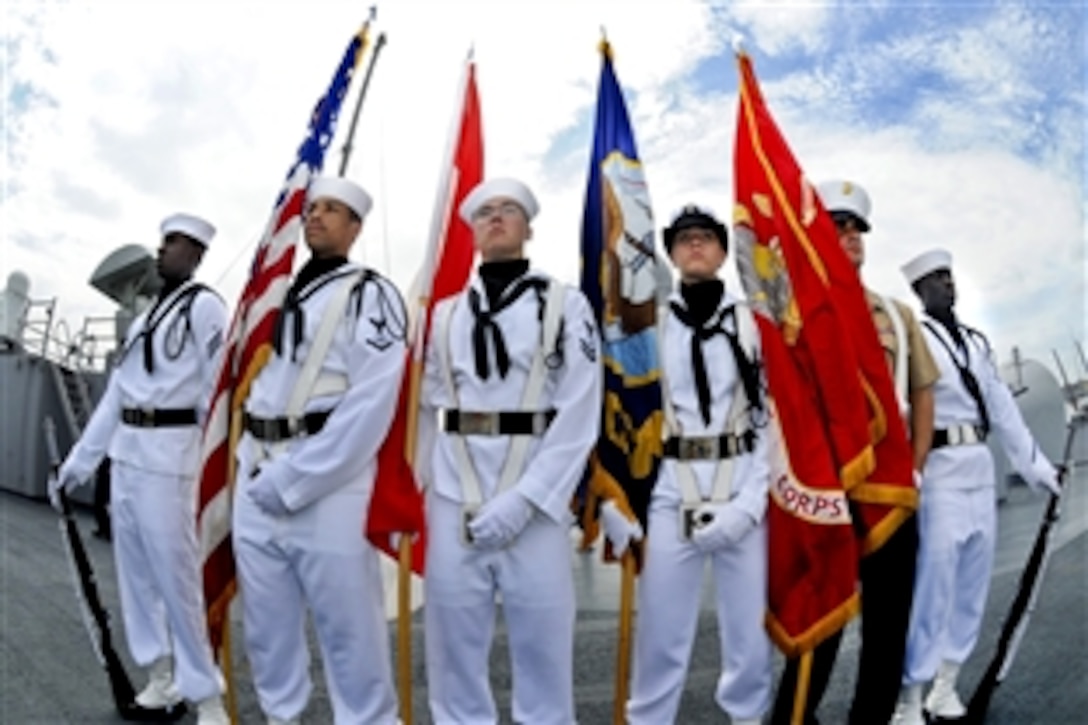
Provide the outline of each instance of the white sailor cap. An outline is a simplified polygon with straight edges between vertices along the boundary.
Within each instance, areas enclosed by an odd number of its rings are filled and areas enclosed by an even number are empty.
[[[207,248],[215,235],[217,229],[209,222],[194,215],[183,213],[176,213],[165,218],[160,225],[161,236],[165,237],[172,233],[181,233]]]
[[[838,212],[846,212],[853,215],[860,221],[859,228],[862,232],[867,232],[871,229],[870,215],[872,207],[870,197],[863,187],[853,182],[845,180],[832,180],[818,184],[817,190],[824,207],[829,213]]]
[[[524,211],[528,220],[532,220],[539,211],[539,205],[534,195],[527,185],[515,179],[506,177],[486,179],[473,188],[465,198],[459,208],[459,215],[467,223],[471,224],[475,212],[486,202],[494,198],[503,197],[512,199],[518,203]]]
[[[930,273],[943,269],[952,270],[952,258],[950,253],[943,249],[933,249],[920,254],[900,267],[909,284],[913,284]]]
[[[371,209],[373,204],[371,196],[359,185],[343,177],[321,176],[311,180],[307,193],[307,203],[320,198],[331,198],[344,204],[356,213],[361,220],[365,218]]]

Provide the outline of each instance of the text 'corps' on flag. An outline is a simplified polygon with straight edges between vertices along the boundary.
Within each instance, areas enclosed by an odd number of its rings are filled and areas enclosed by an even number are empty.
[[[740,276],[753,306],[763,342],[768,382],[780,425],[781,450],[772,473],[770,520],[769,626],[772,637],[788,656],[806,652],[839,628],[858,610],[856,526],[865,551],[880,545],[915,504],[911,456],[888,369],[857,274],[839,245],[836,230],[765,106],[749,57],[739,53],[740,96],[734,157],[736,205],[734,215]]]
[[[377,547],[391,556],[397,556],[391,534],[400,533],[414,534],[412,567],[418,574],[423,572],[425,547],[423,501],[412,468],[415,457],[420,384],[431,315],[436,303],[463,290],[471,271],[474,254],[472,230],[458,215],[457,210],[468,193],[482,181],[484,161],[481,117],[475,75],[475,66],[470,59],[466,66],[459,107],[455,113],[433,214],[429,246],[413,288],[410,303],[413,324],[412,341],[395,417],[386,440],[379,452],[377,477],[366,528],[367,537]]]
[[[582,503],[583,546],[589,546],[599,533],[596,512],[599,501],[613,499],[621,510],[644,521],[661,456],[662,404],[656,323],[658,273],[654,247],[654,223],[649,195],[624,99],[613,69],[611,49],[606,40],[601,42],[602,64],[582,230],[582,289],[595,311],[603,338],[604,394],[601,435],[590,462],[590,473]]]
[[[307,132],[276,199],[270,219],[258,243],[249,276],[236,307],[204,430],[197,522],[209,632],[215,650],[220,646],[229,605],[237,588],[230,530],[236,444],[240,436],[242,408],[254,379],[271,354],[272,332],[290,283],[296,245],[300,234],[308,184],[321,171],[327,148],[335,132],[339,111],[367,42],[368,22],[350,41],[324,94],[320,97],[309,119]]]

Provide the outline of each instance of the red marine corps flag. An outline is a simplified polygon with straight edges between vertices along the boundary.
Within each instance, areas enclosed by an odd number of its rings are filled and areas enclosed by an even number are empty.
[[[737,264],[761,331],[769,388],[775,403],[781,436],[781,454],[771,485],[772,505],[768,508],[770,561],[768,627],[774,640],[787,656],[803,655],[844,625],[859,607],[856,589],[858,556],[878,548],[916,506],[910,449],[887,367],[858,276],[841,249],[835,229],[766,107],[748,56],[739,52],[740,94],[734,157],[736,205]],[[859,550],[854,528],[863,533]]]

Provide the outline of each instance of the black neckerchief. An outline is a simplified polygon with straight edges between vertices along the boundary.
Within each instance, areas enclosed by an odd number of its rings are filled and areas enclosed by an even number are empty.
[[[681,284],[680,293],[687,306],[683,306],[675,301],[671,303],[671,308],[676,317],[692,331],[690,352],[694,379],[701,414],[705,424],[709,425],[711,396],[703,351],[703,343],[719,333],[728,336],[722,324],[726,311],[721,311],[711,323],[711,319],[716,314],[724,292],[724,284],[719,280],[709,280],[690,284]]]
[[[978,410],[983,431],[988,433],[990,429],[990,420],[987,406],[977,378],[968,366],[970,361],[969,349],[961,332],[960,325],[951,309],[941,310],[939,315],[927,309],[927,314],[942,325],[949,333],[963,354],[965,362],[961,363],[959,359],[945,340],[938,334],[932,324],[927,321],[922,321],[940,342],[947,352],[951,361],[957,370],[965,389],[975,402]]]
[[[747,399],[750,413],[762,409],[758,362],[750,360],[740,344],[736,307],[732,304],[719,311],[719,306],[724,295],[724,282],[715,279],[691,284],[681,284],[680,293],[687,305],[686,309],[675,302],[671,304],[672,311],[682,323],[692,329],[691,352],[693,373],[701,414],[706,426],[710,421],[710,392],[702,343],[717,334],[723,334],[729,343]],[[726,320],[731,322],[731,330],[726,328]]]
[[[336,256],[332,257],[312,257],[307,261],[293,281],[287,293],[273,332],[273,347],[278,355],[282,355],[284,330],[290,316],[292,324],[292,361],[294,361],[303,338],[305,326],[305,320],[301,302],[325,283],[319,285],[303,294],[310,283],[348,263],[347,257]],[[330,277],[326,282],[334,278]]]
[[[156,314],[162,307],[164,302],[170,298],[179,288],[189,281],[190,277],[171,278],[163,277],[163,286],[160,290],[156,301],[148,313],[142,333],[143,341],[144,367],[149,374],[154,371],[154,354],[153,343],[154,333],[159,324],[176,301],[166,308],[161,316],[156,319]]]
[[[483,298],[475,287],[469,290],[468,299],[471,311],[474,317],[473,340],[476,373],[480,379],[487,380],[491,374],[487,351],[487,337],[489,333],[495,352],[495,362],[500,377],[504,379],[509,370],[510,361],[502,332],[493,318],[517,300],[528,290],[537,290],[538,297],[547,286],[547,282],[542,279],[524,277],[528,267],[528,260],[504,260],[506,261],[485,263],[480,266],[479,275],[484,286],[489,308],[484,309]]]

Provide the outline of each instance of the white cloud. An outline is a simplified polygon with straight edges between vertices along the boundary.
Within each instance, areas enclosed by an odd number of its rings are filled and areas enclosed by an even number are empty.
[[[433,2],[405,0],[380,4],[377,28],[388,32],[362,116],[349,172],[373,192],[378,202],[356,255],[386,269],[405,288],[421,258],[462,61],[475,45],[489,172],[522,175],[537,187],[543,206],[530,252],[539,265],[572,281],[578,274],[578,238],[599,62],[595,48],[603,25],[614,47],[617,73],[626,92],[660,227],[674,208],[689,199],[710,204],[726,217],[731,211],[735,92],[732,72],[709,92],[694,74],[709,59],[728,70],[730,30],[744,29],[757,65],[775,69],[763,87],[773,112],[812,177],[851,176],[871,188],[877,215],[866,274],[874,284],[909,298],[896,269],[912,250],[932,243],[950,246],[960,267],[963,315],[990,333],[1003,357],[1014,341],[1047,363],[1050,347],[1084,336],[1083,101],[1065,99],[1041,116],[1037,105],[1059,94],[1038,84],[1042,72],[1074,99],[1083,92],[1065,49],[1070,35],[1029,5],[997,8],[975,27],[943,28],[939,23],[878,25],[902,9],[893,4],[633,2]],[[210,216],[221,231],[200,273],[235,299],[251,252],[313,104],[366,9],[355,2],[99,2],[6,5],[7,50],[2,270],[27,270],[35,297],[60,297],[63,317],[101,314],[109,304],[84,283],[95,264],[120,243],[155,246],[158,220],[180,207]],[[903,83],[904,113],[864,106],[860,100]],[[918,71],[936,74],[941,84],[911,86]],[[341,135],[329,150],[327,169],[340,165]],[[27,96],[14,104],[10,89],[18,85]],[[340,122],[346,130],[353,94]]]

